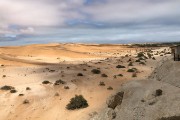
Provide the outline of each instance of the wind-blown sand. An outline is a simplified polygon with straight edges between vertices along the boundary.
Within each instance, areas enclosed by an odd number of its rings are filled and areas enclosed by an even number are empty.
[[[0,47],[0,87],[7,85],[13,86],[19,92],[15,93],[11,93],[7,91],[0,90],[0,119],[3,120],[85,120],[90,118],[92,113],[101,111],[108,97],[119,89],[122,84],[132,80],[139,80],[147,78],[152,72],[158,63],[164,58],[171,55],[158,56],[161,54],[154,55],[157,60],[147,59],[146,65],[141,65],[137,62],[135,62],[137,53],[145,49],[143,48],[128,48],[127,46],[119,45],[104,45],[70,44],[45,44],[43,45],[34,45],[11,47]],[[70,111],[65,108],[73,96],[82,94],[87,101],[88,101],[89,107],[83,109]],[[132,77],[132,73],[127,72],[128,68],[132,68],[134,67],[138,69],[137,77]],[[107,74],[108,77],[101,77],[101,74],[94,74],[90,71],[97,68],[101,69],[101,73]],[[53,83],[60,79],[68,83],[65,85],[54,86]],[[162,51],[169,48],[153,48],[154,54],[157,51]],[[46,79],[52,83],[45,85],[41,83]],[[123,69],[115,68],[118,65],[123,65],[127,67]],[[128,66],[129,62],[128,62],[130,58],[135,66]],[[27,99],[31,102],[28,104],[23,104],[24,99]],[[106,86],[99,86],[100,81],[104,82]],[[114,90],[107,90],[108,86],[112,86]],[[123,77],[115,76],[113,75],[123,74]],[[82,73],[84,76],[77,76],[78,73]],[[64,86],[69,86],[70,89],[64,89]],[[26,90],[26,87],[30,87],[32,90]],[[59,92],[59,97],[54,95]],[[24,94],[24,96],[17,96],[20,94]],[[123,57],[128,54],[128,57]],[[3,75],[7,75],[4,78]]]

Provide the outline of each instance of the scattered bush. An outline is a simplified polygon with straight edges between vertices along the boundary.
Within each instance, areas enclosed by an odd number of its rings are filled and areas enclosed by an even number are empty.
[[[105,74],[101,74],[102,77],[109,77]]]
[[[133,66],[133,63],[131,62],[127,65],[129,66]]]
[[[16,93],[18,91],[14,89],[12,89],[11,91],[10,89],[10,93]]]
[[[1,66],[2,67],[4,67],[3,63]]]
[[[141,58],[139,57],[144,57],[144,54],[145,53],[141,52],[137,54],[137,57]]]
[[[128,69],[127,72],[135,72],[135,70],[133,69]]]
[[[29,100],[25,99],[23,102],[23,104],[29,104],[30,103]]]
[[[161,96],[163,91],[161,89],[157,89],[155,95],[156,96]]]
[[[26,90],[31,90],[31,88],[30,87],[26,87]]]
[[[50,82],[46,80],[41,83],[43,84],[49,84]]]
[[[24,96],[24,94],[19,94],[19,96]]]
[[[137,77],[137,73],[133,73],[132,76],[133,77]]]
[[[121,74],[116,75],[122,77],[124,76]]]
[[[154,56],[152,59],[155,60],[156,60]]]
[[[15,89],[15,88],[11,86],[6,85],[2,87],[1,86],[1,90],[10,90]]]
[[[117,65],[116,68],[126,68],[126,67],[121,65]]]
[[[153,56],[149,53],[147,53],[148,57],[151,58]]]
[[[163,117],[157,120],[180,120],[180,116],[172,116],[168,117]]]
[[[7,76],[5,75],[1,76],[4,78]]]
[[[106,89],[108,90],[112,90],[114,89],[110,86]]]
[[[100,86],[105,86],[105,83],[104,82],[100,82],[99,85]]]
[[[137,62],[141,62],[139,58],[138,60],[134,61]]]
[[[77,76],[83,76],[83,74],[82,73],[78,73]]]
[[[101,72],[101,71],[97,69],[94,69],[90,71],[95,74],[100,74]]]
[[[57,92],[56,91],[55,96],[59,96],[59,93]]]
[[[53,84],[55,85],[66,84],[66,82],[60,79],[58,80]]]
[[[69,89],[69,86],[64,86],[64,89]]]
[[[66,109],[71,110],[79,109],[88,107],[88,104],[86,99],[81,95],[75,95],[75,96],[73,99],[72,97],[69,104],[67,104]]]
[[[147,65],[143,62],[138,63],[140,64],[143,65]]]

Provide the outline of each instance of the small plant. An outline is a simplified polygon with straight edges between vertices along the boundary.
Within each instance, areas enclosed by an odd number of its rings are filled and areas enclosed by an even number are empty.
[[[55,85],[66,84],[66,82],[60,79],[58,80],[53,84]]]
[[[137,77],[137,73],[136,72],[132,74],[132,77]]]
[[[79,109],[88,107],[88,104],[86,99],[81,95],[75,95],[75,97],[71,98],[70,103],[66,105],[66,109],[71,110]]]
[[[1,66],[2,67],[4,67],[3,63]]]
[[[94,69],[90,71],[95,74],[100,74],[101,72],[101,71],[97,69]]]
[[[23,102],[23,104],[29,104],[30,103],[29,100],[25,99]]]
[[[145,53],[141,52],[137,54],[137,57],[141,58],[139,57],[144,57],[144,54]]]
[[[11,91],[10,89],[10,93],[16,93],[18,91],[14,89],[12,89]]]
[[[59,96],[59,93],[57,92],[56,91],[55,96]]]
[[[83,74],[82,73],[78,73],[77,76],[83,76]]]
[[[143,62],[138,63],[140,64],[143,65],[147,65]]]
[[[138,60],[134,61],[137,62],[141,62],[139,58]]]
[[[127,65],[129,66],[133,66],[133,63],[131,62]]]
[[[99,86],[105,86],[105,83],[101,81],[99,84]]]
[[[1,76],[4,78],[7,76],[5,75]]]
[[[109,77],[105,74],[101,74],[102,77]]]
[[[24,94],[19,94],[19,96],[24,96]]]
[[[155,95],[156,96],[161,96],[163,91],[161,89],[157,89]]]
[[[2,87],[1,86],[1,90],[10,90],[15,89],[15,88],[11,86],[6,85]]]
[[[64,89],[69,89],[69,86],[64,86]]]
[[[128,69],[127,72],[134,72],[136,71],[132,69]]]
[[[31,88],[30,87],[26,87],[26,90],[31,90]]]
[[[50,82],[46,80],[41,83],[43,84],[49,84]]]
[[[154,56],[152,59],[155,60],[156,60]]]
[[[121,65],[117,65],[116,68],[126,68],[126,67]]]
[[[121,74],[116,75],[122,77],[124,76]]]
[[[114,89],[110,86],[106,89],[108,90],[112,90]]]

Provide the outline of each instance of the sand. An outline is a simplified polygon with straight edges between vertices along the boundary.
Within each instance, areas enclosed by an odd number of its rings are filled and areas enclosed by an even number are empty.
[[[128,66],[128,60],[136,61],[137,52],[145,50],[142,48],[130,48],[126,46],[120,45],[76,44],[40,44],[24,46],[4,47],[0,47],[0,70],[0,87],[7,85],[14,86],[18,93],[11,93],[8,91],[0,90],[0,119],[3,120],[85,120],[90,118],[93,112],[98,112],[102,110],[107,98],[112,94],[114,94],[122,85],[128,81],[145,79],[150,75],[158,63],[164,58],[171,55],[158,56],[161,54],[154,55],[157,60],[147,59],[146,65],[141,65],[137,62],[132,62],[134,66]],[[67,110],[66,106],[69,102],[71,98],[77,95],[83,95],[88,102],[89,107],[78,110]],[[90,70],[99,68],[101,72],[107,75],[109,77],[101,77],[101,74],[92,74]],[[137,77],[132,77],[132,73],[128,73],[127,70],[134,67],[138,69]],[[68,84],[55,86],[54,87],[53,83],[60,78]],[[163,48],[152,48],[155,54],[158,51],[162,51],[167,48],[161,47]],[[45,85],[41,83],[46,79],[52,83]],[[123,65],[127,67],[123,69],[115,68],[118,65]],[[25,99],[29,100],[30,104],[22,104]],[[104,82],[106,86],[99,86],[100,81]],[[106,90],[109,86],[113,87],[113,90]],[[113,75],[123,74],[123,77],[115,76]],[[78,73],[82,73],[84,76],[77,76]],[[64,86],[69,86],[70,89],[64,89]],[[26,87],[30,87],[32,90],[26,90]],[[59,97],[54,95],[59,92]],[[19,96],[19,94],[24,94],[24,96]],[[123,57],[128,54],[128,57]]]

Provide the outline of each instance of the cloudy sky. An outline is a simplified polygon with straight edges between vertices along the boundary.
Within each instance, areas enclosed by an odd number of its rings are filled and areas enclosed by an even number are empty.
[[[180,41],[180,0],[0,0],[0,45],[7,45],[37,43],[60,42],[69,42],[110,43],[120,43],[139,42]]]

